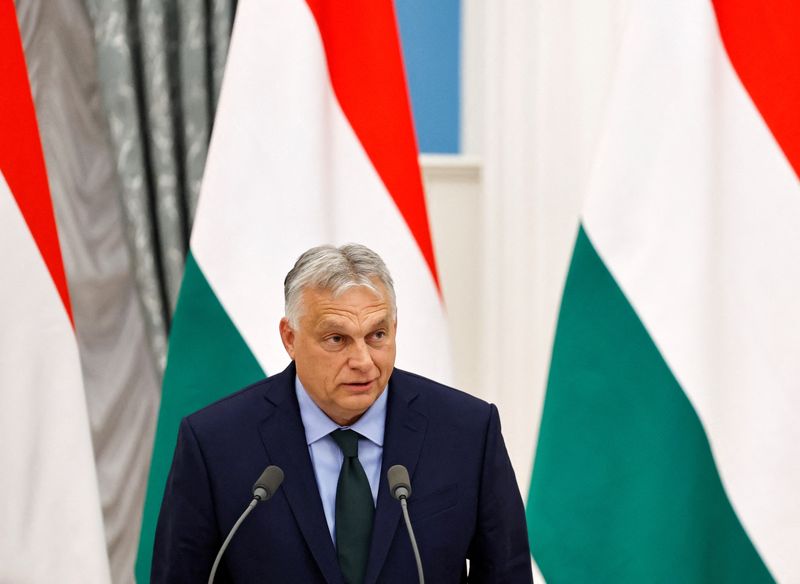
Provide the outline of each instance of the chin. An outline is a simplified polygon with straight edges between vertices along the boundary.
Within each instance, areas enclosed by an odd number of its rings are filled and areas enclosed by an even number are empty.
[[[359,417],[376,401],[378,394],[374,392],[365,392],[365,393],[349,396],[345,399],[340,401],[343,410],[351,418]]]
[[[346,400],[349,405],[351,405],[353,410],[362,410],[362,412],[370,407],[376,400],[379,394],[374,391],[369,391],[352,395]]]

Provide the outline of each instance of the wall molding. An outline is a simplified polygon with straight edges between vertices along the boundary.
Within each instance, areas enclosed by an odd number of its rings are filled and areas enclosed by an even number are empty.
[[[419,160],[424,182],[448,182],[481,184],[482,176],[482,161],[479,156],[468,155],[423,154],[419,156]]]

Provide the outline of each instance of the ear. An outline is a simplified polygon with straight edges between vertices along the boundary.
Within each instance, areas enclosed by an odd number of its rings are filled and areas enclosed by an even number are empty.
[[[294,345],[296,336],[286,316],[280,320],[279,329],[280,335],[284,346],[291,359],[294,360],[295,356],[295,347]]]

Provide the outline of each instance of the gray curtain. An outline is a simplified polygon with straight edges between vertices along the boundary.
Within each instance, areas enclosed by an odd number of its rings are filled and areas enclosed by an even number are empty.
[[[148,343],[160,376],[165,365],[169,325],[179,291],[193,216],[197,203],[216,104],[226,58],[235,7],[235,0],[83,0],[93,33],[97,79],[109,131],[109,140],[118,182],[123,220],[132,260],[133,271],[147,327]],[[137,551],[144,491],[147,479],[157,404],[148,425],[139,435],[133,428],[119,428],[117,436],[104,439],[136,441],[136,436],[146,437],[147,456],[121,473],[106,471],[106,481],[101,480],[101,494],[121,489],[120,481],[134,479],[143,491],[137,491],[137,508],[120,513],[108,508],[105,514],[114,582],[133,582],[133,566]],[[136,397],[119,395],[120,404]]]
[[[136,277],[146,315],[152,350],[162,371],[166,360],[166,340],[181,281],[191,225],[197,202],[214,112],[221,82],[235,8],[235,0],[84,0],[93,26],[99,82],[108,119],[117,173],[119,177],[126,227],[131,244]]]
[[[169,322],[177,296],[228,45],[235,3],[231,0],[15,0],[36,109],[70,291],[80,352],[113,581],[118,584],[134,582],[133,567],[138,545],[142,509],[158,409]]]

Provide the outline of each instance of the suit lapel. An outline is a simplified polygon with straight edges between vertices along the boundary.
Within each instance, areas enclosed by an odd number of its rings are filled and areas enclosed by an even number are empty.
[[[303,536],[323,574],[329,584],[343,584],[336,554],[326,522],[308,449],[305,435],[294,390],[295,369],[293,362],[285,371],[274,377],[265,395],[269,414],[260,424],[259,430],[270,461],[283,469],[286,477],[282,489]]]
[[[390,380],[380,482],[372,539],[365,580],[365,584],[375,583],[385,562],[390,545],[400,522],[401,510],[399,502],[393,499],[389,491],[386,475],[388,468],[399,463],[406,467],[413,482],[414,473],[424,440],[427,423],[427,418],[414,408],[418,392],[410,387],[402,376],[403,372],[395,372]]]

